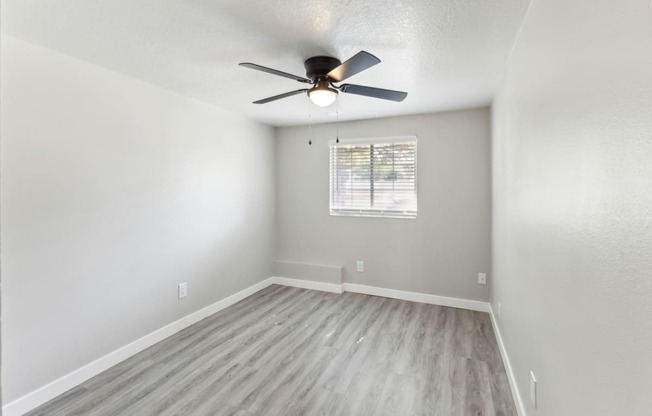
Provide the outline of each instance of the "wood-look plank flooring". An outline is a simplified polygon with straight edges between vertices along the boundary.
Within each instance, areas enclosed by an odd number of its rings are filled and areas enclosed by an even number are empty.
[[[515,407],[488,314],[465,310],[350,293],[336,294],[273,285],[197,323],[89,380],[29,413],[33,416],[111,415],[164,416],[178,415],[283,416],[301,415],[344,416],[399,415],[485,415],[516,416]]]

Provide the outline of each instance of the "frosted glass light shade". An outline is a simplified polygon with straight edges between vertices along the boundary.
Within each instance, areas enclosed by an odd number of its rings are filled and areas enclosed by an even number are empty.
[[[333,89],[329,88],[320,88],[318,87],[313,89],[308,92],[310,99],[315,105],[322,107],[328,106],[334,102],[337,96],[337,91]]]

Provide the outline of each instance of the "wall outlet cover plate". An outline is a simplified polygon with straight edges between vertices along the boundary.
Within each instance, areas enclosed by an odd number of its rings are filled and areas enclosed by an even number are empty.
[[[186,297],[187,295],[187,282],[183,282],[185,283],[180,283],[178,287],[178,298],[181,299]]]

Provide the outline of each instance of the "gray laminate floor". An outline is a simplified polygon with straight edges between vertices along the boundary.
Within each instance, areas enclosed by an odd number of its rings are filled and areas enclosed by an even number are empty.
[[[274,285],[182,331],[103,373],[33,411],[28,415],[97,415],[240,415],[344,415],[348,416],[387,415],[517,415],[488,314],[351,293],[341,295]]]

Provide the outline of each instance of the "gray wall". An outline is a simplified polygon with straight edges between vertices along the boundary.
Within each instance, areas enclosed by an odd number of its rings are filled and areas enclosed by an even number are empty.
[[[604,415],[650,416],[652,381],[652,160],[652,11],[649,1],[596,1],[534,0],[508,65],[504,83],[493,105],[493,284],[491,301],[495,310],[501,303],[499,323],[529,415],[547,416]],[[538,379],[539,407],[534,411],[530,403],[528,373],[533,370]]]
[[[159,328],[270,276],[274,257],[274,130],[224,111],[101,68],[16,40],[2,37],[2,167],[2,343],[2,370],[5,403],[13,400]],[[184,281],[189,283],[189,296],[177,301],[177,284]]]
[[[336,129],[335,123],[312,126],[313,146],[308,146],[308,126],[277,129],[276,145],[277,159],[277,182],[278,260],[312,264],[344,266],[343,278],[346,282],[476,300],[488,300],[488,288],[477,284],[477,272],[488,272],[490,256],[490,114],[488,108],[464,111],[351,122],[340,124],[340,139],[413,135],[418,135],[418,219],[402,219],[339,217],[329,215],[329,162],[328,139],[335,139]],[[355,260],[365,261],[365,273],[355,272]]]

